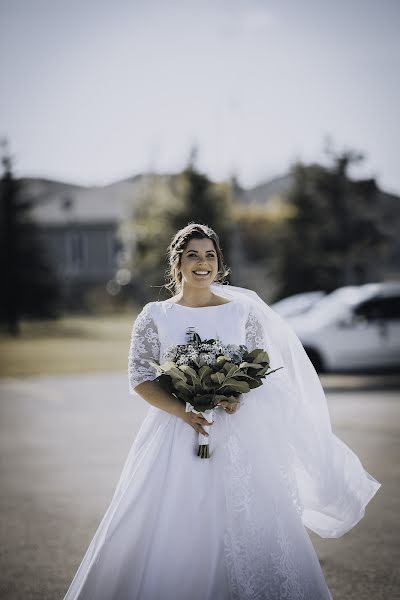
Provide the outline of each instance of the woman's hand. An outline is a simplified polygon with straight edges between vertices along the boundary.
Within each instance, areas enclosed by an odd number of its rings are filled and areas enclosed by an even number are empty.
[[[228,414],[232,414],[236,412],[240,406],[240,401],[241,395],[238,396],[240,397],[231,397],[233,401],[233,402],[226,401],[222,401],[217,404],[217,406],[223,408]]]
[[[200,414],[195,413],[191,411],[185,413],[181,418],[187,423],[194,428],[196,432],[200,433],[207,436],[210,435],[204,430],[203,426],[208,426],[212,425],[215,421],[209,422]]]

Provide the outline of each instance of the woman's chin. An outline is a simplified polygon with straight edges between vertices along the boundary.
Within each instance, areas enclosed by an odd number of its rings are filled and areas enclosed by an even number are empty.
[[[208,287],[212,282],[210,278],[205,279],[207,280],[195,280],[191,283],[197,287]]]
[[[202,279],[199,277],[194,276],[190,278],[190,281],[186,279],[186,283],[195,287],[209,287],[213,282],[213,278],[210,276],[205,277]]]
[[[210,273],[207,275],[195,275],[194,272],[191,276],[192,281],[201,282],[205,282],[209,283],[211,282],[213,277],[211,273]]]

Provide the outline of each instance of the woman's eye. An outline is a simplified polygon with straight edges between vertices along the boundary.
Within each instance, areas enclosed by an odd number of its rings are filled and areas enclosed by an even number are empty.
[[[215,255],[208,255],[208,258],[215,258]],[[190,257],[196,257],[196,255],[192,254],[187,255]]]

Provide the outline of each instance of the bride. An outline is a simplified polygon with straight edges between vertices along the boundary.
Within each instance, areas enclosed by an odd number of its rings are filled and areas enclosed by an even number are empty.
[[[168,249],[170,299],[146,304],[134,322],[129,353],[129,388],[135,402],[138,394],[149,403],[149,409],[129,453],[111,501],[63,600],[327,600],[332,599],[306,528],[324,537],[340,537],[357,524],[364,515],[365,507],[381,485],[365,471],[354,452],[332,433],[326,400],[318,377],[293,329],[251,290],[222,284],[227,272],[217,234],[205,225],[191,223],[175,234]],[[264,379],[263,385],[239,397],[234,405],[223,401],[215,410],[212,423],[154,382],[159,372],[152,362],[163,363],[169,347],[187,342],[189,332],[196,331],[202,339],[219,337],[224,344],[245,344],[249,350],[262,347],[269,353],[271,369],[282,367]],[[207,437],[211,456],[204,460],[197,455],[199,433]]]

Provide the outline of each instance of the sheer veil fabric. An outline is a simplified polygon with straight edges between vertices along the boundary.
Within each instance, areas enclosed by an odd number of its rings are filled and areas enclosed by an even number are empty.
[[[198,434],[180,418],[151,406],[133,442],[111,501],[63,600],[246,600],[332,600],[306,527],[323,537],[339,537],[352,528],[363,516],[367,504],[381,485],[365,471],[357,456],[332,432],[326,399],[319,378],[294,332],[255,292],[235,286],[211,284],[212,291],[232,302],[216,307],[197,308],[167,305],[162,302],[147,303],[133,325],[129,363],[130,391],[135,398],[134,387],[142,381],[155,379],[156,373],[146,359],[161,360],[168,343],[183,343],[186,326],[195,326],[201,337],[213,337],[217,329],[225,343],[246,343],[250,350],[260,346],[268,350],[272,369],[284,367],[265,379],[263,385],[243,396],[239,410],[231,416],[220,409],[216,410],[210,433],[211,459],[202,460],[196,456]]]
[[[271,360],[271,369],[284,366],[267,380],[267,386],[273,385],[279,388],[279,406],[277,410],[282,427],[281,432],[291,450],[291,473],[295,474],[294,490],[304,525],[324,538],[336,538],[343,535],[358,523],[365,513],[365,507],[382,485],[367,472],[354,452],[333,434],[325,394],[318,376],[300,341],[290,325],[266,304],[254,291],[237,286],[214,284],[210,288],[218,295],[251,305],[261,327],[258,336],[258,343],[267,349]]]

